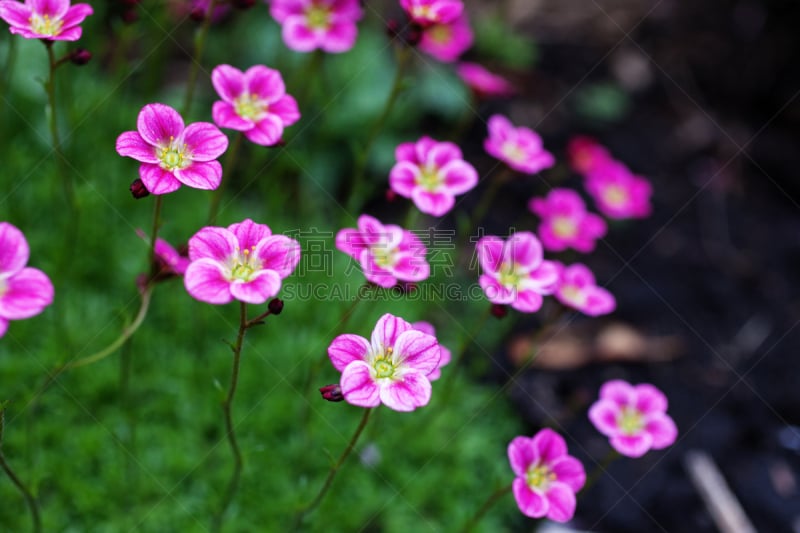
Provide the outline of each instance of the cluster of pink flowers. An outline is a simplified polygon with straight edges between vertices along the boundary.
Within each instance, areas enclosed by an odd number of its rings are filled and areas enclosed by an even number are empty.
[[[336,236],[336,247],[359,262],[368,281],[385,288],[393,287],[398,281],[417,282],[429,278],[430,266],[426,259],[426,248],[419,238],[411,232],[396,225],[383,225],[376,219],[368,215],[361,215],[357,222],[357,228],[348,228],[340,230]]]
[[[70,6],[70,0],[27,0],[23,3],[13,0],[0,0],[0,17],[10,25],[9,31],[13,34],[18,34],[29,39],[43,39],[53,41],[75,41],[81,38],[82,32],[80,25],[84,19],[93,13],[93,9],[89,4],[83,3]]]
[[[545,198],[532,198],[528,205],[529,209],[542,219],[538,229],[538,234],[545,249],[549,251],[557,252],[572,248],[580,252],[587,253],[594,250],[596,241],[606,234],[607,226],[603,218],[587,211],[586,206],[580,195],[571,189],[556,188],[551,190]]]
[[[340,53],[348,51],[354,46],[357,36],[357,22],[364,16],[359,0],[270,0],[270,12],[273,18],[282,25],[282,38],[287,47],[297,52],[310,52],[317,49],[330,53]]]
[[[36,268],[26,267],[29,257],[29,246],[22,232],[10,223],[0,221],[0,338],[6,333],[9,321],[27,319],[40,313],[53,302],[54,290],[51,282],[46,274]]]
[[[543,148],[541,137],[527,127],[515,127],[508,119],[501,115],[493,115],[488,122],[489,137],[484,141],[484,147],[487,153],[503,162],[516,171],[528,174],[535,174],[554,165],[556,160],[553,155]]]

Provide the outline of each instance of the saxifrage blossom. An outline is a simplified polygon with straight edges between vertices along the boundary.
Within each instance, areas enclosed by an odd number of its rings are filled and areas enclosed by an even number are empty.
[[[441,368],[451,362],[452,356],[451,351],[440,343],[440,360],[436,368],[432,372],[428,374],[428,380],[433,381],[438,380],[441,376]],[[428,322],[423,321],[412,323],[412,327],[417,330],[432,336],[436,337],[436,334],[434,326]]]
[[[412,199],[421,212],[435,216],[442,216],[452,209],[455,203],[455,196],[471,190],[478,182],[478,174],[474,167],[464,160],[460,147],[450,142],[438,142],[425,136],[415,142],[400,143],[395,151],[396,163],[390,171],[389,180],[391,189],[401,196]]]
[[[217,158],[225,152],[228,146],[228,139],[215,125],[205,122],[194,123],[184,127],[184,121],[178,112],[169,106],[157,102],[143,107],[137,118],[137,131],[126,131],[117,138],[116,149],[119,154],[141,162],[139,172],[142,182],[151,194],[158,195],[174,192],[183,184],[194,188],[210,190],[216,189],[221,182],[222,168]]]
[[[462,0],[400,0],[400,4],[413,22],[422,26],[428,26],[434,24],[448,23],[454,20],[461,15],[464,10],[464,5]]]
[[[53,41],[76,41],[81,37],[82,31],[80,25],[84,19],[93,13],[93,9],[90,5],[85,3],[70,5],[70,0],[27,0],[23,3],[15,0],[0,0],[0,17],[10,25],[10,32],[31,39],[43,39]]]
[[[607,217],[615,219],[644,218],[650,215],[652,211],[650,200],[652,193],[652,187],[649,181],[642,177],[634,175],[624,164],[618,161],[612,161],[596,167],[585,176],[585,186],[587,191],[593,198],[599,211]]]
[[[566,267],[560,263],[556,262],[559,272],[559,280],[553,296],[564,305],[575,309],[589,316],[598,316],[612,313],[616,308],[616,301],[613,295],[605,288],[597,286],[594,275],[588,267],[580,263],[576,263]]]
[[[576,494],[586,483],[586,474],[582,463],[568,454],[566,442],[559,434],[548,428],[544,428],[531,438],[522,436],[514,438],[508,446],[508,456],[511,467],[517,477],[513,482],[512,490],[520,511],[528,517],[537,518],[546,517],[557,522],[567,522],[573,517],[576,506]]]
[[[426,279],[430,274],[430,266],[426,259],[426,248],[419,238],[411,232],[396,225],[383,225],[376,219],[368,215],[361,215],[357,222],[357,228],[348,228],[340,230],[336,237],[336,248],[359,261],[367,281],[385,288],[393,287],[398,281],[417,282]]]
[[[612,380],[605,383],[600,390],[600,398],[589,409],[589,418],[599,432],[609,437],[611,446],[621,454],[630,457],[640,457],[652,449],[663,449],[673,444],[677,438],[678,430],[672,418],[666,414],[668,403],[666,396],[655,386],[646,383],[634,385],[622,380]]]
[[[484,141],[484,147],[487,153],[503,162],[516,171],[528,174],[535,174],[554,165],[556,160],[551,153],[544,149],[540,136],[527,127],[516,127],[505,117],[501,115],[493,115],[488,122],[489,137]]]
[[[476,249],[483,273],[478,280],[490,303],[509,305],[522,312],[535,312],[541,308],[544,295],[552,294],[558,281],[559,272],[553,261],[543,260],[543,250],[541,244],[534,234],[529,232],[519,232],[509,237],[506,241],[496,236],[486,236],[481,238],[476,245]]]
[[[461,16],[448,23],[438,23],[424,28],[418,47],[421,50],[442,62],[454,62],[467,50],[473,45],[474,36],[468,18],[464,12]]]
[[[54,293],[53,285],[47,275],[38,269],[26,266],[29,258],[29,246],[23,234],[18,228],[7,222],[0,222],[0,338],[7,332],[8,321],[26,319],[41,313],[53,301]]]
[[[225,304],[235,299],[248,303],[261,304],[276,295],[281,287],[282,280],[291,274],[299,262],[301,250],[298,242],[286,236],[272,234],[269,227],[248,219],[225,228],[219,227],[204,227],[189,240],[189,263],[184,275],[184,283],[189,294],[198,300],[213,304]]]
[[[378,321],[369,340],[355,334],[343,334],[334,339],[328,349],[328,354],[334,367],[342,373],[340,380],[341,390],[347,403],[369,408],[383,404],[396,411],[411,411],[428,404],[431,394],[430,374],[437,369],[440,359],[440,348],[436,338],[415,329],[412,325],[401,318],[386,313]]]
[[[530,200],[528,206],[530,210],[541,218],[537,233],[545,249],[549,251],[557,252],[572,248],[583,253],[588,253],[594,250],[596,241],[606,234],[607,226],[603,218],[587,211],[585,203],[578,193],[570,189],[562,188],[556,188],[551,190],[545,198],[534,197]]]
[[[591,137],[585,136],[576,136],[570,139],[567,148],[569,163],[572,169],[584,176],[605,164],[614,161],[608,150]]]
[[[501,76],[491,72],[481,65],[469,62],[460,62],[456,70],[459,76],[478,98],[503,97],[507,97],[516,93],[516,89],[512,83]]]
[[[339,53],[349,51],[355,43],[357,36],[357,27],[356,22],[362,18],[363,12],[359,0],[270,0],[270,12],[273,18],[282,25],[282,35],[284,43],[291,49],[300,52],[308,52],[319,49],[329,53]]]
[[[284,129],[298,121],[300,114],[296,100],[286,93],[285,85],[280,72],[262,65],[256,65],[243,72],[232,66],[224,64],[214,68],[211,75],[212,84],[222,100],[214,103],[212,109],[213,120],[220,127],[241,131],[251,142],[269,147],[281,141]]]

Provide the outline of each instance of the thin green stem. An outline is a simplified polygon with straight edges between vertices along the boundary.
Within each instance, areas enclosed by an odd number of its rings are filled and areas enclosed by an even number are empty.
[[[466,533],[472,530],[492,507],[493,507],[496,502],[512,490],[513,485],[509,483],[509,485],[502,487],[491,494],[489,497],[473,516],[469,520],[463,527],[461,530],[462,533]]]
[[[57,108],[55,88],[55,73],[57,68],[61,62],[56,60],[53,49],[54,42],[46,40],[44,42],[48,54],[49,64],[49,73],[48,78],[45,83],[45,88],[48,96],[49,112],[49,126],[52,139],[53,149],[56,159],[57,171],[61,179],[67,201],[73,212],[76,210],[76,202],[73,183],[70,176],[66,171],[64,167],[64,161],[57,121]]]
[[[161,223],[161,215],[163,199],[163,195],[157,195],[155,201],[151,234],[151,239],[149,253],[150,277],[147,284],[151,284],[152,281],[159,272],[160,268],[156,259],[156,244]]]
[[[32,531],[35,533],[40,533],[42,530],[40,515],[37,502],[35,498],[20,479],[11,467],[4,455],[2,451],[2,440],[4,429],[4,416],[5,410],[4,406],[0,405],[0,469],[2,469],[20,492],[25,500],[29,508],[32,520]]]
[[[196,34],[192,59],[185,97],[182,112],[182,117],[187,117],[191,107],[195,88],[207,37],[211,23],[214,10],[218,0],[210,0],[201,26]]]
[[[592,472],[588,475],[585,483],[581,490],[582,493],[584,493],[597,482],[598,479],[606,472],[608,467],[615,461],[622,456],[616,450],[612,448],[603,459],[601,462],[596,465]]]
[[[353,450],[369,419],[371,413],[374,409],[365,409],[361,420],[356,430],[342,454],[330,470],[323,485],[314,500],[306,506],[297,514],[295,522],[296,526],[301,526],[305,518],[317,508],[330,488],[336,475]]]
[[[224,187],[228,180],[224,177],[232,175],[233,170],[236,160],[244,135],[242,132],[238,132],[236,135],[231,147],[228,150],[223,167],[224,170],[221,183],[213,193],[210,205],[208,219],[208,225],[213,225],[216,221]]]

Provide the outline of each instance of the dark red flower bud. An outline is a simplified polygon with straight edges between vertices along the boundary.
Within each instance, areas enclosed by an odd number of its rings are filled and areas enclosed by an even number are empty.
[[[270,314],[275,315],[279,315],[282,311],[284,307],[284,301],[278,298],[274,298],[268,303],[268,307]]]
[[[130,187],[130,191],[135,199],[140,199],[145,197],[151,194],[144,184],[141,179],[137,178],[137,179],[133,181]]]
[[[193,21],[197,22],[201,22],[205,20],[206,14],[206,9],[199,7],[192,9],[189,16]]]
[[[388,202],[392,202],[396,200],[397,196],[396,192],[392,189],[387,189],[386,194],[385,192],[385,197]]]
[[[78,65],[85,65],[90,61],[92,57],[92,53],[87,50],[82,48],[78,48],[70,53],[70,60],[73,64]]]
[[[340,402],[344,400],[344,397],[342,393],[341,388],[339,384],[332,384],[324,386],[319,389],[322,395],[323,399],[333,402]]]
[[[492,304],[491,311],[491,315],[498,319],[504,318],[508,313],[506,305],[496,304]]]
[[[139,20],[139,16],[138,12],[134,9],[128,9],[123,11],[121,15],[122,21],[126,24],[131,24]]]

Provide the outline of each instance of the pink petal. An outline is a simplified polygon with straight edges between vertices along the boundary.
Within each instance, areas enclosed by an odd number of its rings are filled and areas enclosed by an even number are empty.
[[[543,250],[539,241],[533,233],[525,231],[516,233],[509,237],[503,250],[503,260],[509,262],[515,263],[525,268],[528,272],[532,271],[539,266],[543,258]]]
[[[247,70],[245,74],[247,91],[252,95],[256,95],[269,103],[279,100],[285,93],[285,85],[281,76],[280,72],[262,65],[256,65]]]
[[[262,262],[262,267],[274,271],[279,275],[281,279],[289,276],[296,268],[301,256],[301,249],[299,243],[293,239],[283,235],[274,235],[264,239],[256,249],[254,253],[259,257]]]
[[[271,270],[262,270],[257,272],[256,276],[248,281],[235,281],[230,284],[230,292],[232,296],[238,300],[248,303],[255,304],[262,304],[274,296],[280,291],[281,285],[281,279],[275,271]]]
[[[183,134],[183,140],[191,154],[191,160],[196,161],[205,162],[215,160],[227,150],[228,144],[228,138],[215,125],[205,122],[199,122],[188,125]]]
[[[319,47],[318,38],[314,31],[307,27],[305,18],[301,16],[289,16],[283,21],[282,32],[283,39],[288,48],[298,52],[309,52]]]
[[[525,515],[532,518],[540,518],[548,514],[549,508],[549,502],[544,496],[533,491],[528,487],[523,478],[517,477],[513,482],[512,488],[515,499],[520,510]]]
[[[619,434],[621,430],[618,425],[617,420],[621,412],[618,404],[610,400],[600,399],[591,406],[588,413],[588,417],[597,430],[601,433],[607,436],[613,436]]]
[[[343,371],[340,380],[340,384],[345,400],[350,404],[368,408],[380,405],[381,401],[379,388],[372,378],[369,365],[363,361],[352,361]]]
[[[153,103],[143,107],[138,116],[137,121],[137,129],[144,140],[151,145],[165,145],[169,142],[171,138],[176,139],[180,136],[184,128],[184,124],[183,120],[177,111],[166,105],[158,103]]]
[[[347,228],[339,231],[336,236],[335,243],[337,249],[357,259],[367,246],[362,232],[352,228]]]
[[[672,445],[677,438],[678,432],[677,428],[672,418],[665,414],[660,413],[650,415],[647,419],[645,426],[645,431],[651,435],[652,439],[652,449],[662,449]]]
[[[391,168],[389,176],[389,186],[399,195],[407,198],[411,198],[413,191],[417,186],[417,180],[420,175],[420,171],[417,165],[407,161],[400,161]]]
[[[290,126],[299,120],[301,116],[297,102],[291,95],[285,95],[277,101],[269,104],[269,113],[278,117],[281,121],[284,127]]]
[[[432,389],[431,384],[425,375],[414,372],[403,375],[402,381],[393,381],[385,385],[380,386],[380,399],[386,406],[394,410],[406,412],[411,411],[428,404],[430,400]]]
[[[273,235],[268,225],[256,223],[250,219],[245,219],[244,221],[230,225],[227,229],[237,238],[239,249],[255,249],[261,240]]]
[[[555,474],[558,482],[566,484],[570,488],[572,492],[577,492],[584,486],[586,479],[586,472],[581,462],[573,457],[567,455],[552,462],[549,466],[550,470]]]
[[[392,274],[397,278],[403,281],[416,282],[422,281],[426,279],[430,276],[430,264],[426,261],[424,253],[398,253],[396,256],[396,261],[391,270]]]
[[[246,131],[253,128],[255,124],[252,120],[242,117],[236,113],[235,107],[230,103],[222,101],[215,101],[212,107],[212,117],[216,125],[222,128],[232,129],[238,131]]]
[[[411,368],[425,376],[438,367],[441,355],[437,339],[433,336],[421,332],[417,330],[408,330],[399,335],[394,345],[393,357],[398,363],[404,367]]]
[[[465,161],[452,161],[441,168],[440,173],[443,177],[444,184],[449,192],[454,195],[462,194],[474,188],[478,182],[478,174],[474,167]]]
[[[412,326],[415,330],[420,331],[428,335],[435,336],[435,330],[432,324],[428,322],[422,321],[412,323]]]
[[[220,264],[209,258],[201,258],[191,262],[187,268],[184,277],[184,284],[188,293],[197,300],[212,304],[226,304],[233,300],[230,289],[230,282],[225,278]]]
[[[371,344],[375,353],[384,353],[386,348],[394,346],[401,334],[407,331],[414,331],[412,325],[403,319],[390,314],[386,312],[377,322],[371,336]]]
[[[244,92],[244,74],[238,69],[226,64],[221,64],[214,68],[211,75],[212,85],[221,98],[225,101],[231,103]]]
[[[653,439],[649,433],[643,432],[637,435],[618,435],[610,438],[610,445],[621,454],[630,457],[637,458],[643,456],[652,447]]]
[[[642,413],[646,415],[653,413],[662,413],[666,412],[668,405],[667,397],[657,388],[651,384],[645,383],[634,386],[635,396],[634,406]]]
[[[503,249],[504,243],[502,239],[496,236],[484,236],[476,243],[476,250],[481,267],[484,272],[496,272],[499,270],[503,256]]]
[[[544,428],[537,433],[533,438],[532,445],[538,456],[542,462],[549,464],[567,454],[567,446],[565,441],[561,435],[548,428]]]
[[[142,181],[147,189],[151,194],[158,195],[170,193],[180,188],[181,182],[176,179],[172,172],[162,169],[159,165],[144,163],[139,167],[139,174]]]
[[[82,4],[77,4],[69,8],[62,20],[63,28],[68,29],[78,25],[87,17],[93,14],[93,9],[89,4],[81,3]]]
[[[421,163],[418,159],[416,153],[416,145],[412,142],[406,142],[398,145],[395,150],[395,157],[398,162],[401,162],[405,161],[411,163],[416,167]]]
[[[354,361],[365,361],[370,351],[370,343],[364,338],[358,335],[350,334],[343,334],[334,339],[328,348],[328,354],[332,364],[336,370],[342,372],[348,364]]]
[[[427,136],[423,136],[414,144],[415,152],[415,159],[421,164],[428,160],[428,155],[433,148],[438,144],[435,140]]]
[[[48,39],[56,41],[76,41],[80,39],[82,35],[82,29],[79,25],[71,28],[67,28],[61,31],[57,36],[53,37],[47,37]]]
[[[358,228],[362,233],[365,243],[370,246],[381,241],[387,242],[392,246],[396,246],[402,239],[402,235],[397,236],[393,236],[388,228],[384,227],[377,219],[368,215],[360,215],[357,221]]]
[[[575,494],[571,488],[565,484],[557,482],[553,482],[549,487],[545,496],[549,504],[549,509],[547,513],[547,517],[554,521],[563,523],[568,521],[573,517],[576,506],[576,498]]]
[[[561,275],[561,269],[555,261],[543,260],[538,268],[528,273],[528,277],[524,281],[523,285],[527,288],[535,288],[536,291],[542,294],[551,294],[558,285]]]
[[[595,277],[589,268],[580,263],[576,263],[567,267],[566,267],[562,275],[564,281],[579,288],[583,288],[592,287],[596,285]]]
[[[282,137],[284,129],[283,123],[277,115],[268,114],[255,124],[254,128],[245,131],[245,136],[252,142],[264,146],[272,146],[278,143]]]
[[[501,141],[505,141],[515,136],[515,129],[511,122],[505,117],[497,114],[490,117],[488,121],[488,130],[490,138],[491,138]]]
[[[520,312],[531,313],[538,311],[543,306],[543,298],[541,294],[532,290],[518,290],[516,299],[511,304],[512,307]]]
[[[415,204],[421,212],[435,216],[442,216],[452,209],[455,203],[454,195],[444,191],[438,192],[430,192],[418,187],[412,190],[412,198]]]
[[[0,338],[3,337],[8,327],[8,321],[0,317]]]
[[[591,287],[586,290],[586,303],[580,311],[589,316],[599,316],[611,313],[616,309],[616,301],[613,295],[605,289],[600,287]]]
[[[516,299],[517,295],[516,291],[502,285],[494,278],[486,274],[484,274],[479,277],[479,283],[489,301],[496,304],[512,304]]]
[[[528,469],[538,458],[533,447],[532,439],[528,437],[518,436],[513,439],[509,444],[507,450],[510,465],[514,473],[518,476],[524,477]]]
[[[26,4],[31,7],[33,12],[42,16],[47,15],[52,19],[59,19],[63,17],[69,8],[70,2],[69,0],[26,0]]]
[[[423,164],[437,168],[441,168],[450,162],[463,160],[462,153],[458,146],[451,142],[437,142],[427,154]]]
[[[54,291],[52,284],[46,274],[38,269],[27,267],[8,278],[4,280],[5,290],[0,298],[0,316],[8,320],[26,319],[38,314],[53,301]]]
[[[138,161],[146,163],[155,164],[159,162],[154,146],[146,143],[139,133],[134,131],[123,132],[117,139],[116,144],[116,150],[122,157],[130,157]]]
[[[18,272],[24,268],[29,258],[29,246],[22,232],[17,228],[11,224],[6,222],[0,222],[0,275],[5,274]]]
[[[32,11],[30,7],[17,1],[4,1],[0,3],[0,17],[13,27],[26,28],[26,29],[30,28],[30,19],[32,15]]]
[[[190,238],[188,245],[189,249],[189,257],[191,261],[196,261],[202,258],[207,258],[212,259],[220,263],[226,263],[230,257],[236,254],[239,243],[234,234],[225,228],[208,226],[203,228]]]
[[[357,28],[355,23],[350,20],[342,20],[332,24],[325,34],[324,38],[321,39],[321,48],[328,53],[340,53],[348,51],[354,46],[357,36]]]
[[[194,162],[184,169],[175,169],[174,174],[175,178],[185,185],[202,190],[214,190],[219,186],[222,176],[222,166],[218,161],[213,160],[206,162]]]
[[[621,380],[610,380],[601,386],[599,393],[601,399],[612,401],[620,406],[633,406],[634,404],[636,395],[635,390],[628,382]]]

